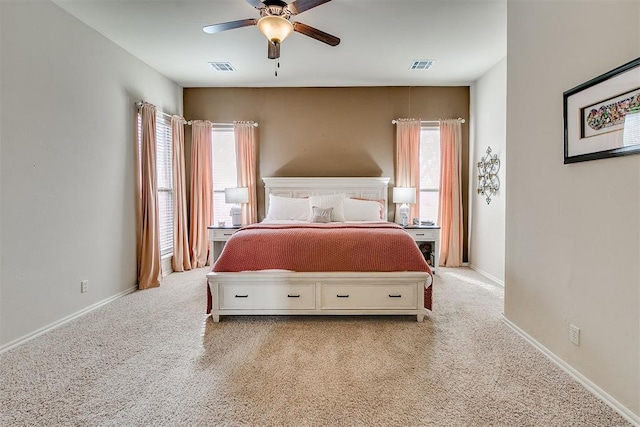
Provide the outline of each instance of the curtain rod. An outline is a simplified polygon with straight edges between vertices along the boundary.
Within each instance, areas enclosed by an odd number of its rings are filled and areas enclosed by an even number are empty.
[[[156,110],[156,114],[159,114],[170,118],[173,116],[169,114],[158,110]],[[135,103],[135,104],[138,109],[140,109],[144,103],[143,101],[139,101]]]
[[[422,124],[429,123],[440,123],[440,120],[434,120],[432,121],[423,121],[419,122]],[[467,121],[463,118],[456,119],[462,123],[464,123]],[[397,124],[398,120],[399,119],[395,119],[390,122],[393,124]]]
[[[214,126],[219,126],[221,127],[228,126],[232,127],[235,123],[210,123]],[[169,118],[173,117],[173,115],[160,111],[156,110],[156,114],[160,114]],[[139,101],[135,103],[136,107],[139,108],[143,105],[143,101]],[[185,119],[185,123],[188,125],[192,125],[193,121],[192,120],[186,121]],[[254,127],[258,127],[258,122],[254,122],[252,123]]]
[[[234,123],[217,123],[211,122],[211,125],[221,127],[233,127],[234,125]],[[188,125],[193,125],[191,124],[195,121],[193,120],[186,121],[187,126]],[[253,121],[252,126],[257,127],[258,127],[258,123]]]

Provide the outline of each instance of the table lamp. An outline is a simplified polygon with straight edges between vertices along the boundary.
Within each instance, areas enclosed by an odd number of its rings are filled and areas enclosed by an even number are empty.
[[[408,204],[413,204],[416,200],[416,189],[412,187],[393,187],[393,203],[401,204],[399,211],[400,219],[400,223],[404,226],[409,225],[409,213],[410,209]]]
[[[225,203],[231,204],[232,203],[234,204],[230,211],[233,226],[241,226],[242,224],[241,204],[249,202],[249,194],[248,187],[239,187],[235,188],[225,188]]]

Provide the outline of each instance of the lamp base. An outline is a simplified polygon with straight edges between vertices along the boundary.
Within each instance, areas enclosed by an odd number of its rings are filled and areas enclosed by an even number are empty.
[[[242,218],[241,209],[240,205],[236,204],[231,208],[230,213],[232,220],[232,225],[235,226],[241,226],[242,224]]]
[[[402,204],[399,210],[400,220],[401,225],[406,226],[410,225],[409,224],[409,206],[406,204]]]

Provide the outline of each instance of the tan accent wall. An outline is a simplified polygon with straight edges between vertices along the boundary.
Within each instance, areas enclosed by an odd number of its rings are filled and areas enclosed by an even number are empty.
[[[463,168],[464,250],[464,259],[467,260],[468,150],[469,87],[354,87],[332,88],[184,88],[184,111],[186,119],[200,119],[223,123],[238,120],[253,120],[259,122],[258,176],[389,176],[393,187],[395,126],[391,123],[391,119],[412,117],[427,120],[463,117],[468,121],[463,126]],[[260,180],[258,189],[259,219],[264,216],[264,188]],[[186,150],[190,149],[190,135],[186,135]]]

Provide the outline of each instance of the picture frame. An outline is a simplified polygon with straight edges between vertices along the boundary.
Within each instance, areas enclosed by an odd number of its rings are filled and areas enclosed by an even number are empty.
[[[625,131],[626,114],[630,112],[635,113],[640,107],[640,57],[629,62],[563,93],[564,143],[564,164],[607,158],[640,153],[640,132],[636,129],[632,134],[629,130],[629,122]]]

